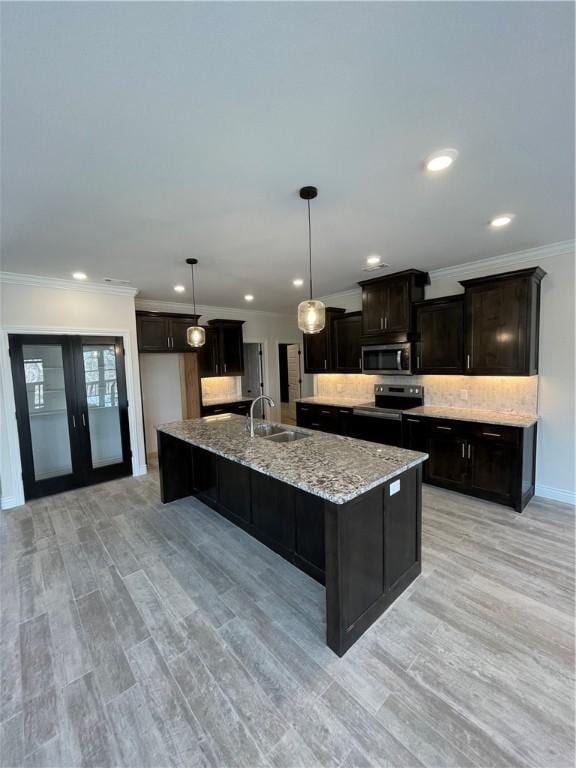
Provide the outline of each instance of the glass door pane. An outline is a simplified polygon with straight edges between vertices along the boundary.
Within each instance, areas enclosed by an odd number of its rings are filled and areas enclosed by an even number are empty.
[[[34,477],[36,481],[72,474],[72,462],[64,374],[63,353],[62,344],[24,344],[22,348],[34,470]]]
[[[84,385],[86,394],[92,463],[94,469],[123,462],[123,457],[116,363],[116,348],[114,343],[83,343],[82,348],[82,356],[84,372]]]

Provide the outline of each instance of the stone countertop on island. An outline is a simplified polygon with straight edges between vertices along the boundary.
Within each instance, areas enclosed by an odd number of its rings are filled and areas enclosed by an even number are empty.
[[[405,416],[420,416],[430,418],[451,419],[456,420],[524,428],[530,427],[538,421],[538,415],[509,413],[498,411],[477,410],[465,408],[448,407],[440,406],[429,406],[423,405],[403,412]]]
[[[255,470],[336,504],[345,503],[425,461],[427,454],[297,427],[297,431],[306,433],[309,437],[290,443],[275,443],[260,437],[251,438],[246,431],[246,418],[231,414],[174,422],[157,426],[157,430]],[[286,425],[287,430],[295,429]]]

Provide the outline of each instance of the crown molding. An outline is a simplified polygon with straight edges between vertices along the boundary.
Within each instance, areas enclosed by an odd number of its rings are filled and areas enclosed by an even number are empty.
[[[132,286],[128,286],[103,283],[83,282],[71,279],[59,278],[37,275],[31,275],[9,272],[0,271],[0,284],[11,285],[16,285],[67,290],[72,290],[77,292],[94,293],[135,297],[138,293],[138,289]]]
[[[250,310],[242,308],[224,307],[212,305],[204,305],[196,303],[196,314],[209,319],[249,319],[255,316],[280,317],[285,317],[287,313],[283,313],[261,310]],[[179,313],[189,315],[194,314],[194,308],[192,304],[180,302],[174,302],[162,300],[146,299],[137,298],[135,301],[136,310],[140,310],[156,312],[168,312]]]
[[[441,268],[429,271],[431,281],[447,278],[459,278],[467,276],[477,276],[480,272],[496,270],[506,271],[512,267],[529,264],[534,265],[538,262],[550,258],[575,253],[576,247],[576,240],[567,240],[543,246],[510,253],[453,266]]]
[[[359,287],[357,287],[322,296],[318,298],[326,304],[325,300],[329,300],[329,303],[331,303],[338,300],[339,297],[345,298],[351,296],[357,296],[359,292]]]

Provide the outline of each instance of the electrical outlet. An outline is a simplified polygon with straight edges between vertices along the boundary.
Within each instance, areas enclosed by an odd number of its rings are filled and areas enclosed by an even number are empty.
[[[460,392],[460,399],[464,401],[468,401],[468,390],[466,389],[461,389]]]

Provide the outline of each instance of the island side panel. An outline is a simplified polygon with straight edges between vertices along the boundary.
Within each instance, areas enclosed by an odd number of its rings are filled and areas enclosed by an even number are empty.
[[[191,454],[192,446],[180,439],[179,439],[158,430],[157,436],[159,474],[161,499],[164,504],[191,495],[193,487],[192,474],[192,458]]]
[[[342,506],[326,502],[325,512],[327,644],[341,657],[421,572],[421,467],[416,467]]]

